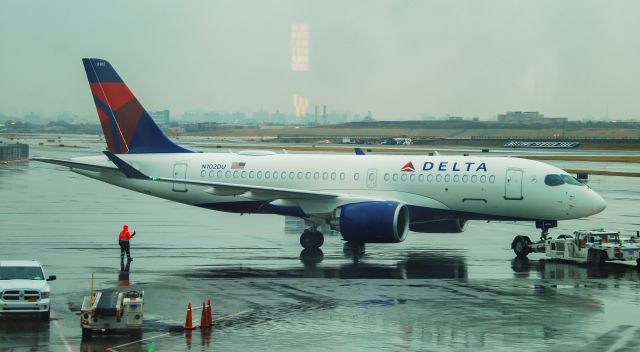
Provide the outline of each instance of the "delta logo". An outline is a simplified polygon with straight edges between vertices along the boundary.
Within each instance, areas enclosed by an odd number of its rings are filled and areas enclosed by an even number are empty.
[[[404,165],[401,169],[402,172],[415,172],[415,169],[411,161],[410,161]]]

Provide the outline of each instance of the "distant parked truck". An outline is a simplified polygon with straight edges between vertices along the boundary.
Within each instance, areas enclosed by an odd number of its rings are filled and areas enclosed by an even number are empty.
[[[634,238],[627,240],[622,240],[618,231],[613,231],[601,229],[595,230],[584,230],[574,231],[573,235],[561,235],[554,239],[550,237],[540,242],[532,243],[527,236],[517,236],[512,243],[512,248],[518,257],[525,257],[532,252],[544,252],[549,258],[570,260],[578,262],[584,262],[592,264],[602,264],[608,261],[635,261],[636,265],[640,266],[640,239]]]

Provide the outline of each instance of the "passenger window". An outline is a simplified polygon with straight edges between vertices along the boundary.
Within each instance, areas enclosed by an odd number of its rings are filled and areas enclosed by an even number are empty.
[[[359,180],[359,173],[355,173],[354,176],[354,180],[357,181]]]
[[[441,182],[442,180],[442,175],[440,174],[439,173],[436,177],[436,182]]]
[[[262,178],[262,171],[258,171],[257,174],[257,178],[260,179]]]
[[[218,171],[217,173],[217,177],[220,178],[222,177],[222,171]]]
[[[269,179],[270,177],[270,171],[266,171],[265,174],[265,179]]]
[[[273,179],[278,179],[278,173],[279,172],[275,171],[273,173]]]
[[[433,175],[431,174],[430,174],[427,176],[427,180],[430,184],[433,180]]]
[[[398,181],[398,174],[393,174],[393,181]]]
[[[471,177],[471,181],[472,183],[476,183],[477,181],[477,175],[472,175]]]
[[[407,174],[402,174],[401,177],[401,179],[403,182],[407,180]]]
[[[565,183],[562,178],[558,175],[555,174],[545,175],[545,184],[549,186],[556,186],[561,185]]]
[[[384,179],[385,181],[389,181],[390,179],[390,175],[387,173],[384,174]]]
[[[343,172],[341,172],[340,175],[340,180],[345,180],[346,176],[347,175]]]
[[[241,177],[244,178],[246,178],[246,171],[242,171],[241,173]]]
[[[225,173],[225,177],[228,178],[232,177],[231,176],[231,172],[230,171],[226,171]]]
[[[463,175],[462,178],[463,183],[467,183],[468,181],[468,175]]]
[[[306,172],[305,174],[305,178],[308,180],[311,179],[311,172]]]
[[[489,178],[489,182],[491,183],[494,183],[495,181],[495,175],[491,175]]]
[[[212,169],[209,173],[209,177],[213,178],[215,175],[215,173]]]
[[[297,177],[300,181],[303,177],[303,173],[302,172],[298,172],[297,175]]]
[[[445,180],[445,182],[450,182],[451,176],[448,174],[446,174],[444,178]]]
[[[458,176],[457,174],[453,176],[453,180],[454,182],[458,182],[460,177],[459,178],[459,174]]]
[[[322,179],[325,180],[327,180],[329,176],[328,172],[324,172],[322,175]]]
[[[485,183],[486,181],[486,175],[482,175],[480,178],[480,182],[482,183]]]
[[[249,174],[249,178],[253,179],[254,175],[254,171],[250,171]]]
[[[290,172],[289,174],[289,178],[293,180],[295,178],[295,174],[294,172]]]
[[[207,174],[205,170],[202,170],[201,173],[201,177],[206,177],[206,173]]]
[[[283,171],[281,174],[281,179],[286,179],[287,173]]]
[[[424,174],[420,174],[418,177],[418,178],[420,182],[424,182]]]
[[[414,182],[416,178],[416,175],[412,173],[409,178],[410,178],[410,181]]]
[[[337,176],[338,175],[334,172],[332,172],[331,175],[331,180],[335,180]]]
[[[318,180],[320,176],[319,172],[314,172],[314,180]]]
[[[238,171],[234,171],[233,173],[233,177],[236,178],[238,177],[238,173],[240,173]]]

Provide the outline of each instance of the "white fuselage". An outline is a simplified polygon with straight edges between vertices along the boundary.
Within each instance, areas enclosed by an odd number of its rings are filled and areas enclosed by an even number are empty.
[[[308,215],[326,213],[343,204],[357,201],[360,197],[364,200],[390,200],[416,207],[474,214],[473,219],[486,219],[505,218],[539,220],[559,220],[585,217],[602,211],[607,205],[599,195],[585,185],[565,184],[554,186],[545,184],[545,177],[550,174],[567,175],[565,171],[541,162],[509,157],[459,156],[297,154],[296,154],[246,153],[125,154],[118,156],[149,176],[313,191],[328,191],[345,195],[329,201],[321,200],[294,201],[289,203],[298,206]],[[97,172],[75,169],[78,173],[129,189],[159,197],[197,206],[221,204],[234,204],[241,213],[243,202],[268,201],[278,202],[279,198],[218,190],[202,185],[157,182],[127,178],[118,170]],[[74,161],[110,166],[114,165],[104,156],[73,158]]]

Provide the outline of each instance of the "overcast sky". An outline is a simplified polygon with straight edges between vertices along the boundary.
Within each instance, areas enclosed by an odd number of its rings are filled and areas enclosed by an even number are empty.
[[[173,116],[195,109],[251,112],[259,110],[293,112],[292,97],[294,93],[308,97],[310,106],[327,104],[328,110],[365,114],[370,109],[377,119],[407,119],[425,113],[436,116],[448,114],[489,118],[508,110],[540,111],[547,116],[640,118],[640,1],[540,1],[451,1],[372,1],[233,0],[229,1],[48,1],[4,0],[0,5],[0,113],[21,115],[32,111],[43,114],[74,113],[82,116],[96,114],[80,58],[97,57],[109,60],[148,110],[171,108]],[[291,23],[308,23],[310,32],[310,60],[308,73],[291,71]]]

